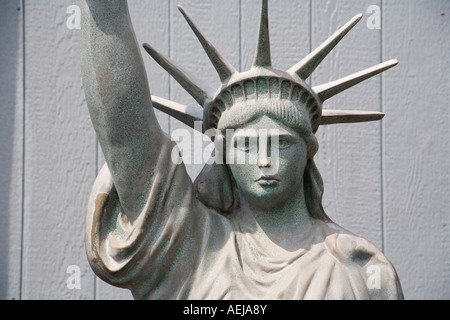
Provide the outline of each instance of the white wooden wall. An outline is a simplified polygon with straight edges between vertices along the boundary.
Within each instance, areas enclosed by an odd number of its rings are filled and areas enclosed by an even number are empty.
[[[400,58],[399,66],[327,102],[326,108],[377,110],[386,112],[386,119],[377,123],[323,127],[318,134],[321,147],[317,160],[325,185],[324,205],[327,212],[337,223],[375,243],[396,266],[407,299],[450,299],[450,0],[271,0],[269,4],[274,67],[287,69],[298,61],[357,13],[366,13],[364,19],[314,73],[311,82],[315,85],[339,78],[392,58]],[[83,239],[85,211],[90,189],[103,160],[89,117],[81,83],[79,49],[79,31],[66,28],[67,10],[77,0],[0,0],[0,299],[131,299],[129,292],[111,287],[95,277],[86,260]],[[176,7],[179,2],[187,9],[207,36],[239,70],[250,68],[255,48],[260,6],[260,0],[128,0],[138,42],[149,42],[203,80],[217,86],[219,82],[214,70]],[[194,105],[194,101],[148,57],[144,56],[150,80],[152,94]],[[81,271],[81,288],[70,290],[67,285],[67,267],[77,265]],[[365,12],[371,4],[381,8],[381,29],[368,29],[366,21],[372,15]],[[183,125],[159,113],[160,124],[168,133]],[[190,174],[195,177],[201,168],[189,165]]]

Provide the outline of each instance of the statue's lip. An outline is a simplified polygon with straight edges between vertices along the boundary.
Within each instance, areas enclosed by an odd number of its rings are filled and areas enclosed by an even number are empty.
[[[263,176],[256,180],[256,182],[264,181],[268,182],[272,181],[277,182],[281,181],[274,176]]]

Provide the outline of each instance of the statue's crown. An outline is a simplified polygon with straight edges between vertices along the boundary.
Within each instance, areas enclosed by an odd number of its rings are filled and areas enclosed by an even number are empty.
[[[195,121],[203,121],[203,131],[218,127],[222,115],[234,107],[250,100],[286,99],[291,101],[309,115],[313,132],[317,131],[320,125],[328,124],[373,121],[382,119],[384,115],[378,112],[325,110],[322,107],[323,102],[351,87],[397,65],[397,60],[391,60],[360,72],[330,83],[314,87],[309,86],[306,81],[325,58],[345,36],[361,19],[362,15],[358,14],[314,51],[290,69],[286,71],[277,70],[272,67],[269,31],[268,6],[268,0],[262,0],[261,18],[258,42],[253,66],[249,71],[239,72],[229,63],[205,37],[182,7],[178,7],[199,40],[219,75],[222,85],[216,93],[212,93],[205,90],[174,62],[162,55],[148,44],[144,44],[145,49],[164,69],[168,71],[203,108],[203,112],[157,97],[152,97],[154,106],[190,126],[194,128]]]

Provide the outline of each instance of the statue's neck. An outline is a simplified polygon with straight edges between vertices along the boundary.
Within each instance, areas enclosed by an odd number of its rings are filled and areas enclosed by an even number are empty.
[[[241,198],[241,217],[246,223],[252,233],[259,237],[268,238],[274,243],[283,248],[289,251],[298,250],[309,236],[311,229],[314,225],[314,221],[309,214],[304,196],[303,187],[297,194],[291,197],[281,205],[273,208],[264,208],[264,206],[255,206]]]

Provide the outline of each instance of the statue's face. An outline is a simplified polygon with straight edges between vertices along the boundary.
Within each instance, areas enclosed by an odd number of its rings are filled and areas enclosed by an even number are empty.
[[[302,191],[303,175],[307,161],[307,150],[305,141],[294,131],[264,115],[257,120],[235,131],[231,137],[227,136],[227,163],[236,182],[241,197],[254,207],[273,208],[283,203],[291,197],[296,196]]]

